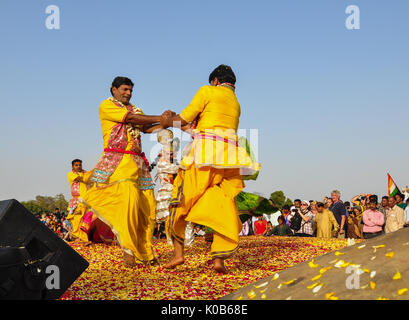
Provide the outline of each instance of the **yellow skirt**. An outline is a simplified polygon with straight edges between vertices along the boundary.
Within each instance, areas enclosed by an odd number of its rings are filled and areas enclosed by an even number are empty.
[[[82,230],[81,227],[83,219],[84,216],[86,212],[86,208],[82,203],[78,203],[78,205],[76,209],[73,214],[68,214],[67,219],[71,224],[73,229],[71,234],[76,238],[77,238],[84,242],[88,242],[89,240],[87,233]]]
[[[187,221],[209,227],[214,230],[213,240],[211,251],[212,258],[227,258],[237,250],[239,239],[239,234],[242,228],[242,224],[239,218],[237,206],[235,198],[243,189],[244,185],[239,169],[218,169],[211,167],[204,167],[198,168],[193,165],[186,170],[179,170],[178,174],[174,182],[170,216],[167,218],[166,230],[169,236],[182,244],[184,243],[185,229]]]
[[[107,185],[99,186],[95,185],[87,191],[80,201],[86,205],[99,219],[109,226],[117,238],[123,250],[127,253],[135,257],[135,262],[147,262],[153,260],[154,256],[152,246],[152,239],[155,223],[155,213],[156,203],[153,190],[140,190],[136,180],[132,179],[124,179]]]

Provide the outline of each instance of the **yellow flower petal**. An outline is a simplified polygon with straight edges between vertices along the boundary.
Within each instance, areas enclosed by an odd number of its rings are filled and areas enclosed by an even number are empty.
[[[370,286],[372,290],[375,290],[376,289],[376,285],[375,282],[371,281],[370,282]]]
[[[256,297],[256,293],[252,290],[248,293],[249,298],[253,299],[254,298]]]
[[[319,282],[317,282],[307,287],[308,289],[312,289],[321,283]]]
[[[288,285],[294,282],[296,279],[292,279],[292,280],[285,282],[282,284]]]
[[[375,246],[371,246],[376,249],[385,247],[385,245],[379,245]]]
[[[397,273],[393,276],[393,280],[397,280],[401,279],[401,275],[399,271],[397,271]]]
[[[392,251],[390,252],[385,254],[385,256],[390,258],[394,257],[394,252]]]
[[[404,288],[399,290],[398,291],[398,295],[400,296],[404,294],[408,291],[409,291],[409,289],[408,288]]]
[[[322,274],[327,271],[333,268],[330,266],[328,267],[327,267],[320,269],[319,273],[320,271],[320,274]]]
[[[328,299],[336,293],[332,292],[331,293],[327,293],[325,296],[327,300]]]
[[[266,295],[264,293],[261,297],[262,299],[266,299]]]
[[[377,300],[390,300],[387,298],[385,298],[381,296],[376,299]]]
[[[311,279],[311,281],[315,281],[321,278],[322,274],[320,274]]]
[[[337,251],[335,253],[336,256],[344,255],[345,253]]]
[[[314,264],[314,260],[315,259],[311,260],[308,264],[310,268],[315,268],[319,266],[319,264]]]

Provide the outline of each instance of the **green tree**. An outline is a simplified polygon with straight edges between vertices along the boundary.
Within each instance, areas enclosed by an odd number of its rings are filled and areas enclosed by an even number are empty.
[[[284,205],[288,205],[292,207],[293,203],[290,199],[285,196],[283,191],[279,190],[281,191],[277,191],[273,192],[270,196],[270,199],[276,207],[280,209],[281,210]]]
[[[68,203],[63,194],[58,194],[54,197],[48,196],[36,196],[35,200],[30,200],[22,203],[27,209],[33,213],[48,213],[53,212],[57,207],[60,211],[64,211],[68,208]]]
[[[22,205],[32,213],[35,214],[40,214],[44,213],[44,211],[42,207],[37,204],[35,200],[28,200],[30,201],[22,202],[21,203]]]
[[[56,207],[60,209],[60,211],[64,211],[66,210],[68,206],[68,202],[65,198],[63,194],[58,194],[54,197],[55,205]]]

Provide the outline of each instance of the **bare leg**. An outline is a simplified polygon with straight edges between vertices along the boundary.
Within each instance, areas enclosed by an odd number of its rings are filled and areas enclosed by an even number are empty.
[[[219,273],[226,274],[228,273],[227,269],[225,267],[224,263],[224,259],[220,258],[215,258],[213,262],[214,263],[214,267],[215,271]]]
[[[182,244],[177,241],[173,240],[174,250],[174,255],[170,260],[165,266],[165,268],[173,268],[184,263],[184,248],[183,244]]]

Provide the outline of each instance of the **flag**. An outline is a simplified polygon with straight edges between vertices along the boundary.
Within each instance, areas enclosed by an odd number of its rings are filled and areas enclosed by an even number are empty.
[[[388,180],[388,196],[394,196],[398,193],[401,193],[399,189],[392,178],[388,172],[387,176]]]

